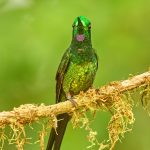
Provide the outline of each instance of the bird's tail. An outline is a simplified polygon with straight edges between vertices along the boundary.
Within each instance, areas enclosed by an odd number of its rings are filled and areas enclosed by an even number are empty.
[[[53,150],[60,150],[60,148],[62,141],[67,125],[67,124],[71,117],[66,113],[62,114],[61,114],[57,116],[58,123],[58,127],[57,127],[55,132],[55,129],[52,128],[49,138],[47,146],[47,149],[45,150],[52,150],[53,147]]]

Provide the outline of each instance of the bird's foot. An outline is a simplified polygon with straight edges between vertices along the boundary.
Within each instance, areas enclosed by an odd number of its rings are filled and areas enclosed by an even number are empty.
[[[67,100],[69,100],[75,108],[76,107],[79,105],[77,103],[73,98],[70,93],[68,93],[66,94]]]

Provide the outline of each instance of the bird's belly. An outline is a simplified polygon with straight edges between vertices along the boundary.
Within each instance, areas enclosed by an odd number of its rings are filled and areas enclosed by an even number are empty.
[[[74,79],[70,85],[70,92],[75,93],[73,94],[77,94],[81,91],[84,91],[88,89],[92,84],[93,82],[93,78],[91,74],[89,72],[88,74],[84,74],[80,75]]]
[[[90,63],[83,65],[78,65],[72,64],[68,70],[69,70],[66,74],[64,78],[63,87],[63,88],[66,93],[67,91],[72,93],[73,94],[77,94],[81,91],[86,91],[90,86],[91,88],[96,72],[97,68],[96,63],[94,63],[90,62]]]

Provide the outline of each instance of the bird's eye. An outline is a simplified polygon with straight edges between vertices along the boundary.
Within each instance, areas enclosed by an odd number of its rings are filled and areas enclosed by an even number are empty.
[[[74,29],[75,25],[75,24],[73,24],[72,26]]]
[[[90,26],[89,24],[88,29],[91,29],[91,25]]]

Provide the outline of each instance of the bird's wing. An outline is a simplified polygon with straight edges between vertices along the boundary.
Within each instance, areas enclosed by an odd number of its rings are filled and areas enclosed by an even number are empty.
[[[56,103],[60,102],[60,97],[62,88],[63,78],[64,80],[64,75],[66,71],[69,64],[70,56],[70,49],[67,49],[63,56],[60,64],[59,65],[56,75]]]
[[[99,59],[97,54],[95,53],[96,58],[97,62],[97,70],[98,68],[98,61]]]
[[[97,70],[98,68],[98,64],[99,58],[95,49],[93,49],[96,60]]]

